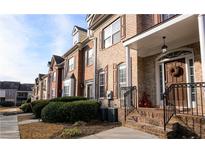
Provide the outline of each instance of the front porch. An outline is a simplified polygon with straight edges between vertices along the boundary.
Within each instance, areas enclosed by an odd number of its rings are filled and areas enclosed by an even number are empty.
[[[126,51],[127,79],[127,86],[132,86],[132,74],[137,73],[137,86],[136,84],[137,94],[137,100],[135,108],[138,110],[142,107],[160,108],[163,114],[163,123],[165,129],[173,115],[179,114],[185,114],[193,116],[199,116],[204,117],[205,105],[205,62],[205,17],[202,15],[180,15],[156,27],[154,27],[136,36],[125,41],[124,44]],[[137,53],[137,72],[132,72],[131,61],[130,50],[135,50]],[[163,41],[162,36],[166,36],[165,42],[168,47],[167,52],[162,52]],[[141,103],[146,101],[146,104]],[[130,111],[126,112],[130,114]]]

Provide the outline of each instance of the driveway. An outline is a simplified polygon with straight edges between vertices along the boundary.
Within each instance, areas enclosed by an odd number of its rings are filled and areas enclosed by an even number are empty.
[[[17,116],[18,115],[3,116],[5,115],[0,114],[0,139],[18,139],[20,138],[18,125]]]
[[[142,132],[143,131],[139,131],[131,128],[123,127],[118,127],[105,131],[101,132],[97,134],[92,135],[81,138],[83,139],[155,139],[159,138],[157,136]]]

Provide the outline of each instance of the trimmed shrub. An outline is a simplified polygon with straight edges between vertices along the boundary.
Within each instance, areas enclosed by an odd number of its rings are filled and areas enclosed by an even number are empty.
[[[55,98],[50,100],[50,102],[70,102],[83,100],[87,100],[87,98],[79,96],[64,96],[66,97],[61,97]]]
[[[0,105],[4,107],[11,107],[15,105],[15,103],[10,101],[3,101],[5,102],[0,102]]]
[[[31,113],[32,111],[30,104],[31,103],[23,103],[20,107],[21,110],[25,113]]]
[[[67,103],[63,105],[62,110],[63,108],[63,113],[66,118],[66,121],[70,122],[83,121],[89,121],[95,119],[97,119],[98,113],[99,105],[96,101],[90,100],[86,100],[88,101],[78,101],[70,103]]]
[[[41,116],[43,121],[48,122],[69,122],[84,121],[88,121],[92,120],[97,119],[98,115],[99,107],[100,107],[99,103],[93,100],[85,100],[83,101],[78,101],[70,103],[56,102],[49,103],[42,111]]]
[[[49,101],[47,100],[38,100],[40,101],[35,101],[35,105],[33,107],[33,112],[36,118],[41,118],[41,112],[43,108],[47,105],[48,105]]]
[[[44,122],[64,122],[64,118],[66,117],[62,117],[63,115],[64,114],[60,113],[60,109],[64,103],[62,102],[51,102],[43,108],[41,113],[41,117]]]

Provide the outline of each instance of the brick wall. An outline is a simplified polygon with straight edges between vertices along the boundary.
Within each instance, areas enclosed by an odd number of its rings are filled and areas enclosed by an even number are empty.
[[[99,47],[99,43],[100,38],[99,37],[100,33],[105,27],[109,25],[114,21],[122,15],[115,15],[105,22],[101,24],[101,26],[97,28],[94,32],[94,36],[97,37],[97,70],[104,69],[105,69],[106,65],[108,68],[108,77],[107,90],[109,90],[113,91],[113,75],[114,77],[113,70],[113,66],[114,64],[118,65],[122,63],[125,63],[125,49],[123,46],[122,41],[107,48],[101,50]],[[136,20],[136,15],[131,15],[126,15],[126,36],[123,40],[133,36],[136,35],[137,31]],[[137,55],[136,51],[131,51],[132,63],[132,67],[133,87],[137,82],[137,78],[136,80],[137,73],[136,75],[137,67]],[[120,105],[120,99],[116,98],[110,103],[113,104],[115,106],[119,107]],[[102,106],[107,106],[108,104],[108,100],[106,99],[102,99],[101,102],[102,102]],[[97,83],[96,87],[96,91],[98,91],[98,83]],[[97,75],[96,73],[96,77],[98,77]],[[97,81],[98,82],[98,78]]]

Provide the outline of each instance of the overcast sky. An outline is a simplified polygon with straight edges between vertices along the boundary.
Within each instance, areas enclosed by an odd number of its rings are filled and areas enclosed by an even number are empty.
[[[86,15],[0,15],[0,81],[19,81],[23,83],[33,83],[35,78],[37,77],[38,73],[48,73],[47,63],[51,58],[53,54],[61,55],[67,51],[72,45],[72,37],[71,33],[74,25],[77,25],[86,28],[86,23],[85,19]]]

